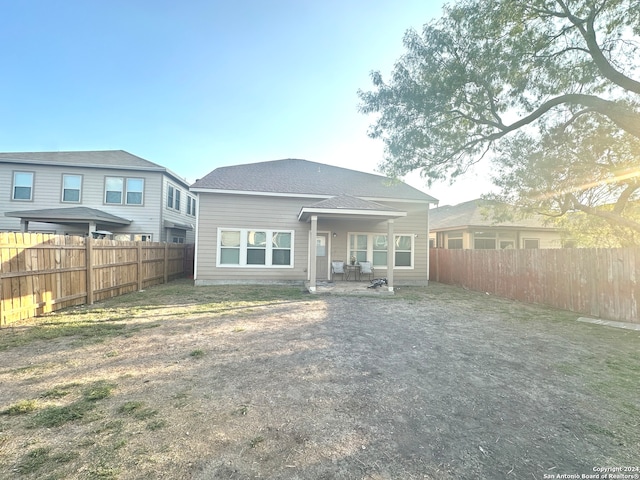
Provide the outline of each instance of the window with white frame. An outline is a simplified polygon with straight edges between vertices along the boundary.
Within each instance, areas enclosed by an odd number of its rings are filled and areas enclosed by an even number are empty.
[[[379,266],[387,266],[387,252],[388,248],[387,235],[373,235],[372,242],[372,262],[374,267]]]
[[[79,203],[81,200],[82,176],[80,175],[63,174],[62,202]]]
[[[181,205],[181,191],[177,188],[171,185],[168,185],[167,190],[167,208],[173,209],[180,211]]]
[[[105,204],[122,204],[123,197],[124,183],[124,179],[120,177],[106,177],[105,182]]]
[[[31,201],[33,198],[34,172],[25,172],[19,171],[21,172],[14,172],[13,179],[13,185],[12,200]]]
[[[265,229],[233,229],[219,228],[218,233],[218,243],[217,266],[251,267],[293,267],[293,231],[285,231]]]
[[[351,233],[349,236],[349,248],[348,255],[349,259],[354,259],[358,262],[365,261],[371,261],[374,267],[379,268],[387,267],[388,249],[387,235],[381,234]],[[414,235],[400,235],[394,235],[394,268],[413,268]]]
[[[144,179],[140,178],[126,178],[126,205],[143,205]]]
[[[196,201],[194,197],[188,196],[187,197],[187,214],[193,216],[197,215],[196,214]]]
[[[538,249],[539,247],[539,239],[535,239],[527,238],[523,240],[523,248],[526,249]]]
[[[170,185],[168,185],[167,194],[167,208],[174,208],[174,187]]]
[[[142,205],[143,201],[144,183],[144,179],[140,178],[108,177],[105,177],[105,204],[119,204],[134,205]]]
[[[395,235],[395,260],[394,267],[413,267],[413,243],[414,235]]]

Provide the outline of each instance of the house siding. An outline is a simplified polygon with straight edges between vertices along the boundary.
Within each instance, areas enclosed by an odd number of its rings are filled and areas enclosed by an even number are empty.
[[[46,165],[0,162],[0,231],[21,231],[20,218],[4,217],[4,212],[11,211],[30,210],[84,206],[98,209],[123,218],[133,220],[131,225],[116,228],[118,233],[152,234],[154,241],[165,241],[165,234],[162,201],[166,175],[161,172],[153,172],[130,169],[77,167],[69,165]],[[104,203],[105,177],[144,178],[144,188],[143,205],[113,205]],[[32,201],[12,201],[13,171],[27,171],[35,173]],[[62,202],[63,174],[82,175],[81,202]],[[86,225],[62,225],[47,223],[29,222],[29,231],[41,231],[59,234],[86,234]],[[167,217],[178,224],[195,224],[195,218],[177,212]],[[190,238],[192,244],[196,238],[192,230]],[[180,186],[183,193],[188,191],[188,187]]]
[[[487,226],[479,226],[468,230],[461,228],[453,228],[449,230],[430,231],[430,237],[436,247],[438,235],[443,236],[442,241],[445,243],[439,247],[448,249],[448,239],[451,234],[461,234],[462,241],[462,249],[474,249],[474,231],[495,231],[499,236],[501,232],[510,232],[513,236],[515,248],[521,249],[524,248],[524,239],[537,239],[539,242],[539,249],[562,248],[563,244],[563,238],[562,233],[555,230],[527,228],[498,228]]]
[[[310,223],[297,221],[301,206],[308,206],[318,202],[317,198],[312,199],[211,193],[199,193],[199,208],[196,268],[196,284],[244,282],[302,282],[308,279],[308,259]],[[294,268],[216,267],[218,228],[258,228],[294,231]],[[427,203],[385,202],[391,207],[408,212],[408,216],[394,220],[394,234],[416,235],[414,247],[414,264],[412,269],[394,269],[395,284],[426,284],[428,276],[428,256]],[[387,222],[361,219],[327,219],[320,217],[318,221],[318,232],[329,232],[331,258],[335,260],[347,260],[348,234],[356,232],[367,233],[387,233]],[[386,269],[380,269],[375,276],[386,276]]]

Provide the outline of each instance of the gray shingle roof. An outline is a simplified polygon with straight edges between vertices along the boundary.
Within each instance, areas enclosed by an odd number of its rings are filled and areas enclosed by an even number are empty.
[[[251,164],[217,168],[191,186],[195,191],[220,190],[246,192],[279,193],[298,195],[331,196],[349,195],[358,197],[412,200],[427,202],[437,202],[433,197],[400,181],[395,181],[386,177],[300,159],[283,159]]]
[[[490,203],[479,199],[469,201],[452,206],[447,205],[429,210],[430,230],[436,230],[456,228],[462,228],[472,226],[520,227],[521,228],[549,228],[541,218],[533,217],[501,222],[496,223],[491,217]]]
[[[396,210],[388,206],[354,197],[350,195],[342,195],[334,197],[306,206],[308,207],[320,209],[338,209],[361,210],[390,211],[394,211]]]
[[[188,185],[184,179],[162,166],[122,150],[104,150],[102,151],[67,151],[45,152],[0,152],[0,162],[39,165],[66,165],[76,167],[129,169],[134,170],[162,172],[166,173],[186,186]]]
[[[104,223],[112,223],[120,225],[130,225],[131,221],[100,210],[87,207],[71,207],[67,208],[55,208],[49,209],[27,210],[5,212],[5,216],[23,218],[32,221],[42,221],[52,223],[79,222],[85,222],[94,221]]]

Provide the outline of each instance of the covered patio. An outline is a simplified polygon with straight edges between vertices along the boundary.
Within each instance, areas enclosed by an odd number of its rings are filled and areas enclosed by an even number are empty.
[[[328,281],[318,277],[317,263],[316,259],[320,253],[318,239],[319,232],[317,223],[321,220],[330,225],[332,221],[360,221],[364,220],[373,224],[386,223],[386,234],[389,239],[394,238],[394,219],[408,216],[407,212],[395,209],[382,204],[347,195],[339,195],[306,207],[302,207],[297,220],[309,223],[309,262],[307,288],[310,293],[357,293],[379,295],[384,288],[385,293],[393,294],[394,288],[394,259],[393,250],[389,251],[385,273],[386,285],[378,288],[367,288],[371,283],[366,281],[352,282],[336,282],[329,276]],[[330,250],[326,261],[330,263],[333,259]],[[389,248],[393,249],[393,242],[389,242]]]

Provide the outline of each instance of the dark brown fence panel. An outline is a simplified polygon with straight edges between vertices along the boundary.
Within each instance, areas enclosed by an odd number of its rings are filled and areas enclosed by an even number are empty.
[[[67,307],[106,299],[193,274],[193,245],[135,242],[122,242],[110,240],[94,240],[78,236],[62,236],[24,233],[0,233],[0,326]]]
[[[640,283],[640,248],[620,249],[538,249],[516,250],[464,250],[430,249],[430,278],[434,281],[463,287],[529,303],[543,304],[592,316],[614,320],[639,323]]]

